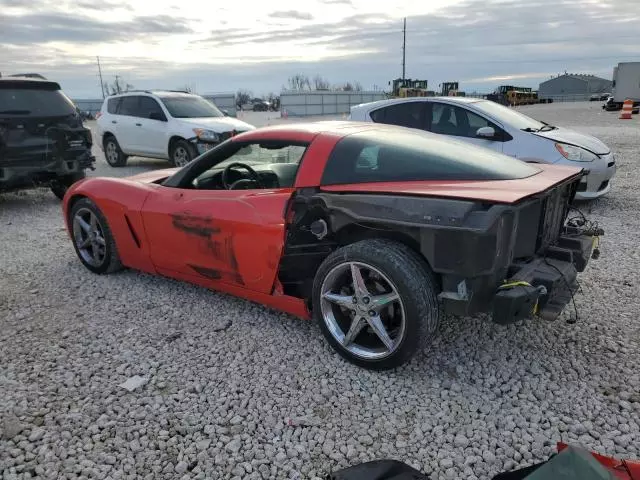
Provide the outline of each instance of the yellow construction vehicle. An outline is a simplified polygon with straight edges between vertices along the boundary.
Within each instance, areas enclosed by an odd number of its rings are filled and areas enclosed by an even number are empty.
[[[399,78],[389,82],[392,87],[391,97],[401,98],[412,97],[418,97],[433,96],[434,92],[429,91],[427,87],[427,80],[423,80],[401,79]]]
[[[459,82],[443,82],[441,85],[441,96],[466,96],[465,92],[459,90]]]

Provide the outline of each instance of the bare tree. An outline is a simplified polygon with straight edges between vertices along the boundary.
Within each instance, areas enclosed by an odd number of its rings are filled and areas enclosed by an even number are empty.
[[[114,82],[110,84],[106,82],[104,84],[104,89],[108,95],[113,95],[123,93],[132,90],[134,86],[121,80],[120,75],[116,75]]]
[[[242,106],[250,101],[253,95],[252,91],[240,89],[236,94],[236,104],[238,108],[241,108]]]
[[[268,102],[270,102],[272,110],[276,111],[279,110],[279,104],[280,100],[279,96],[272,92],[271,92],[265,97]]]
[[[319,74],[318,74],[313,78],[314,86],[315,90],[329,90],[330,88],[330,82]]]
[[[363,90],[362,85],[358,82],[352,82],[348,81],[343,84],[336,87],[335,90],[342,91],[354,91],[359,92]]]
[[[290,90],[300,90],[311,89],[311,84],[309,79],[306,75],[300,74],[296,74],[288,78],[288,85]]]

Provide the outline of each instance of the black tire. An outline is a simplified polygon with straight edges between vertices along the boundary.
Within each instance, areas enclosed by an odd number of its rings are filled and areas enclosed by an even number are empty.
[[[68,189],[76,182],[85,178],[86,176],[85,171],[81,171],[69,175],[61,176],[51,182],[50,189],[58,199],[62,200]]]
[[[373,239],[360,241],[338,249],[326,258],[319,268],[314,279],[312,298],[312,306],[314,318],[328,342],[340,355],[350,362],[364,368],[374,370],[385,370],[395,368],[408,362],[419,347],[432,341],[437,331],[441,315],[441,309],[437,296],[439,289],[438,283],[428,264],[420,255],[401,243],[385,239]],[[323,315],[321,306],[322,286],[328,275],[337,267],[348,262],[356,262],[366,264],[376,269],[390,281],[397,292],[404,308],[405,318],[404,334],[397,340],[399,344],[388,356],[378,359],[363,358],[354,354],[345,348],[331,333]]]
[[[195,147],[190,143],[185,140],[177,140],[171,145],[170,154],[170,161],[172,165],[178,167],[182,167],[198,156]],[[187,160],[184,164],[184,162],[183,158]]]
[[[124,154],[119,145],[116,139],[113,135],[106,135],[103,141],[103,144],[105,159],[108,164],[113,167],[123,167],[126,165],[128,157]],[[112,152],[113,147],[113,154]]]
[[[85,267],[94,273],[99,274],[112,273],[124,269],[118,254],[116,243],[105,216],[93,201],[87,198],[82,198],[74,203],[69,214],[69,220],[72,230],[72,239],[75,251],[81,261]],[[89,212],[95,216],[99,225],[104,241],[104,257],[103,261],[96,265],[88,262],[79,247],[76,232],[75,220],[77,213]]]

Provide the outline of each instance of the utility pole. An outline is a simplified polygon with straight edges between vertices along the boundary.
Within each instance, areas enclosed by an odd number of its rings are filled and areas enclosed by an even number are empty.
[[[402,76],[403,82],[405,79],[405,69],[406,47],[406,17],[404,18],[403,27],[403,45],[402,50],[403,54],[402,59]]]
[[[99,58],[99,56],[97,56],[97,61],[99,72],[100,82],[101,86],[101,90],[103,99],[105,98],[104,87],[103,79],[102,76],[100,63]]]

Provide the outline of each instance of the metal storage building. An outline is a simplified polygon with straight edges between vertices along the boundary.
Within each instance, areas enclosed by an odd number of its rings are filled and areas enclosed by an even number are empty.
[[[540,83],[538,91],[539,98],[550,98],[565,97],[566,99],[581,100],[588,100],[590,94],[611,92],[612,88],[612,81],[592,75],[566,73]]]
[[[281,113],[290,116],[312,116],[349,114],[351,106],[383,99],[387,98],[385,93],[380,91],[282,91],[280,99]]]

